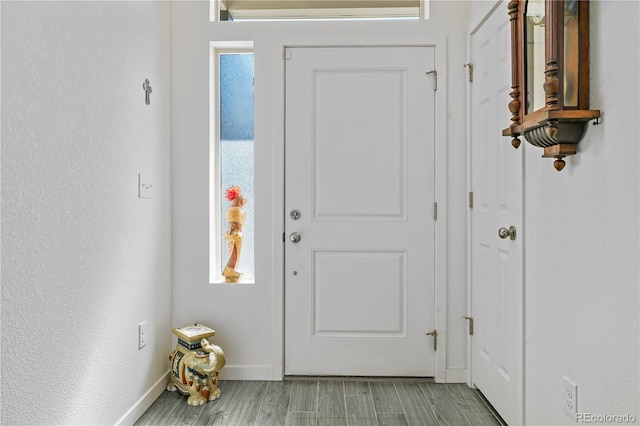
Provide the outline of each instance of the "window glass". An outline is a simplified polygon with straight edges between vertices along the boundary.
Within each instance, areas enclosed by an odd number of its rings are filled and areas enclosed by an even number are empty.
[[[220,271],[224,277],[227,266],[243,275],[239,278],[239,282],[252,282],[254,277],[254,107],[254,58],[252,53],[219,53],[219,155],[219,184],[216,191],[220,201],[219,220],[220,231]],[[238,206],[239,197],[247,201]],[[240,221],[242,230],[235,229]]]
[[[227,21],[260,20],[327,20],[350,19],[428,19],[428,0],[272,0],[211,0],[212,20]]]

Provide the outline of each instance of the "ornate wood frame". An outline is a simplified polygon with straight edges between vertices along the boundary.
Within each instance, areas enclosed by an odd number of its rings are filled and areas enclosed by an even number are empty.
[[[511,29],[512,81],[511,101],[508,106],[511,113],[511,125],[501,133],[512,138],[511,144],[518,149],[521,135],[531,144],[545,149],[543,157],[555,158],[554,165],[559,172],[565,165],[564,156],[576,154],[576,147],[586,132],[588,121],[600,118],[600,110],[589,110],[589,0],[577,1],[578,31],[578,57],[577,106],[565,106],[563,80],[565,61],[564,18],[565,0],[545,0],[545,14],[544,18],[545,34],[545,80],[544,84],[545,106],[527,114],[527,67],[526,60],[527,46],[525,22],[528,0],[510,0],[508,6]]]

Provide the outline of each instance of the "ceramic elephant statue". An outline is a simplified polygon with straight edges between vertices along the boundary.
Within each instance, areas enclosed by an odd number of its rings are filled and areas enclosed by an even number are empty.
[[[188,396],[187,403],[193,406],[203,405],[208,401],[217,400],[221,395],[221,391],[218,387],[218,372],[225,364],[225,355],[220,347],[209,343],[206,338],[201,338],[199,351],[184,350],[179,344],[169,357],[171,364],[171,377],[167,386],[167,391],[179,391]]]

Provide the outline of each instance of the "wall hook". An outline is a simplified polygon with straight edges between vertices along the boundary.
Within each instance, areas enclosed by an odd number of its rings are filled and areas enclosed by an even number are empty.
[[[150,95],[152,92],[152,87],[151,87],[149,79],[145,79],[144,83],[143,83],[142,87],[145,92],[145,101],[146,105],[149,105],[150,103]]]

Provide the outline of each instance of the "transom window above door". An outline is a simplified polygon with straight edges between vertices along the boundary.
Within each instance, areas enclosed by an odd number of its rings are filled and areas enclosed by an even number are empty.
[[[280,20],[321,20],[364,19],[377,20],[388,19],[428,19],[428,0],[288,0],[211,0],[211,21]]]

